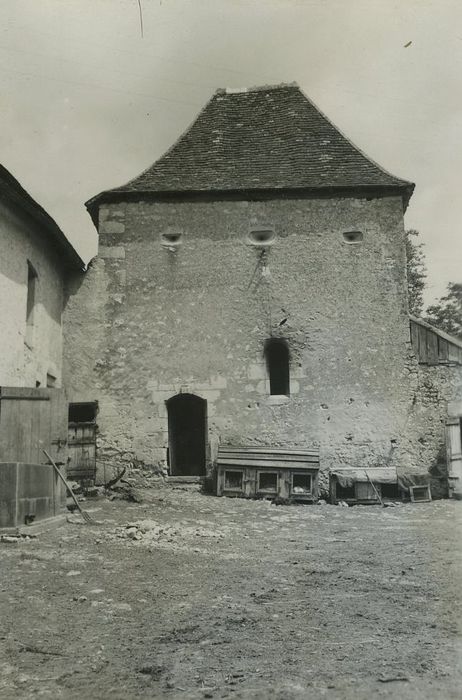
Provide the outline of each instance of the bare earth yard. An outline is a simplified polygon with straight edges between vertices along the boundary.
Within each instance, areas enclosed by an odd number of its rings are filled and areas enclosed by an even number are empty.
[[[154,490],[146,504],[99,500],[83,504],[102,525],[90,526],[68,523],[33,540],[0,544],[0,698],[20,698],[249,698],[289,700],[293,698],[429,698],[462,698],[460,618],[462,597],[461,561],[462,503],[445,501],[393,507],[277,506],[266,503],[213,497],[186,490],[166,488]]]

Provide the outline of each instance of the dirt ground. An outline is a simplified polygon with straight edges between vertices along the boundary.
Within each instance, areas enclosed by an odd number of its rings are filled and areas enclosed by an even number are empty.
[[[351,699],[382,698],[462,698],[461,639],[461,563],[462,503],[447,501],[390,507],[277,506],[264,502],[219,498],[170,487],[156,490],[145,504],[135,504],[122,501],[88,500],[83,505],[101,524],[93,527],[69,522],[32,540],[0,544],[0,698],[136,699],[141,698]]]

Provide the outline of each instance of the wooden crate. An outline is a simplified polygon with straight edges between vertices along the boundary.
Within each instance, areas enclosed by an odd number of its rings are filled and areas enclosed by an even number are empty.
[[[290,450],[277,448],[221,446],[218,451],[217,464],[217,495],[251,498],[263,498],[287,501],[313,502],[318,499],[319,452],[315,451]]]
[[[409,489],[411,502],[428,502],[432,500],[431,495],[430,487],[427,483],[426,485],[420,485],[410,486]]]

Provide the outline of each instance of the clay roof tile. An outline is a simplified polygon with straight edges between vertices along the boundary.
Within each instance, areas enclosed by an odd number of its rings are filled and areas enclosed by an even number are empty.
[[[338,130],[304,94],[295,83],[239,90],[217,90],[192,124],[166,153],[142,173],[124,185],[97,195],[86,204],[90,211],[98,202],[127,195],[175,193],[179,196],[189,193],[238,192],[249,190],[350,190],[356,188],[387,189],[402,192],[406,206],[413,189],[413,184],[390,174],[368,157]]]

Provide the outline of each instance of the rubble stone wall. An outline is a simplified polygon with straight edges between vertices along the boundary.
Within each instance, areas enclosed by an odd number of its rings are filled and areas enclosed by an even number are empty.
[[[60,263],[55,252],[45,241],[37,225],[14,211],[4,203],[0,203],[0,307],[2,330],[0,337],[0,386],[36,386],[36,382],[45,387],[48,373],[56,377],[56,386],[61,386],[62,358],[62,329],[61,324],[63,301],[63,281]],[[33,329],[26,339],[26,315],[29,260],[37,274]]]
[[[410,419],[420,375],[410,344],[405,267],[405,241],[401,198],[393,197],[377,199],[342,199],[198,202],[135,202],[100,206],[99,216],[100,253],[85,276],[74,280],[66,308],[65,378],[72,400],[99,400],[100,458],[131,455],[148,464],[165,463],[168,437],[166,400],[180,392],[193,393],[207,400],[210,454],[213,459],[219,442],[297,448],[319,447],[322,473],[335,466],[399,464],[403,469],[427,469],[428,459],[419,440],[429,418],[433,399],[428,397],[418,420]],[[272,336],[286,339],[290,353],[290,398],[270,396],[264,352],[265,341]],[[266,253],[248,243],[248,233],[254,227],[274,227],[276,240]],[[162,234],[181,233],[180,246],[163,246]],[[347,243],[343,233],[360,230],[363,241]]]
[[[423,470],[430,472],[432,493],[434,497],[444,497],[448,495],[447,469],[447,418],[462,417],[462,365],[415,365],[414,358],[410,358],[409,368],[412,385],[412,400],[406,426],[401,442],[401,452],[408,455],[408,471],[418,473]]]

